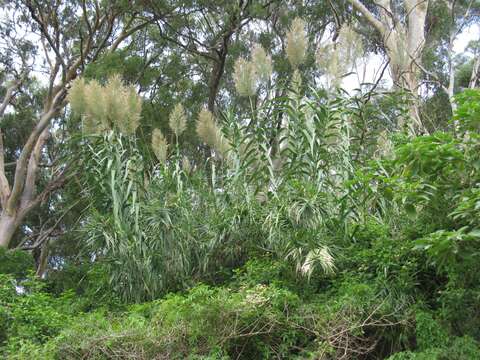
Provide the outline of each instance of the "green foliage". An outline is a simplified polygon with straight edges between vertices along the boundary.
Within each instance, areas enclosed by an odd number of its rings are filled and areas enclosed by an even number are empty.
[[[90,359],[119,357],[124,358],[161,356],[172,359],[217,357],[230,358],[267,358],[274,354],[287,354],[301,337],[301,330],[295,327],[295,323],[290,314],[298,307],[298,297],[290,292],[271,286],[259,285],[255,287],[242,288],[237,291],[200,285],[194,288],[184,295],[171,295],[163,300],[133,307],[126,317],[116,317],[100,312],[96,312],[75,321],[56,338],[44,347],[55,350],[49,357],[57,359]],[[24,346],[24,351],[30,348]]]
[[[160,355],[167,358],[314,358],[335,359],[341,356],[402,359],[476,358],[478,351],[480,320],[476,311],[480,305],[478,214],[478,136],[472,132],[462,139],[443,132],[415,138],[383,135],[382,145],[373,139],[380,129],[362,132],[372,126],[364,123],[375,111],[358,99],[328,99],[316,94],[310,100],[294,96],[277,100],[254,111],[252,125],[229,112],[218,123],[219,138],[229,143],[219,157],[215,148],[206,162],[185,166],[183,149],[177,142],[163,163],[156,164],[150,150],[145,153],[136,137],[113,132],[80,138],[84,191],[89,194],[89,208],[82,219],[78,236],[88,240],[79,264],[70,263],[51,275],[44,290],[33,287],[23,295],[16,292],[14,277],[5,278],[1,296],[10,307],[0,315],[5,319],[17,316],[13,326],[2,327],[5,354],[13,358],[27,358],[29,353],[42,358],[152,358]],[[270,127],[267,119],[280,115],[288,126]]]
[[[480,128],[480,90],[476,89],[467,89],[462,92],[456,95],[455,100],[457,101],[458,105],[456,112],[453,119],[454,121],[458,121],[460,125],[462,130],[467,131],[478,131]]]
[[[166,291],[177,288],[193,277],[214,280],[223,267],[231,268],[242,264],[248,254],[271,252],[276,256],[293,262],[300,273],[310,277],[318,267],[330,274],[335,268],[328,244],[336,236],[338,227],[345,228],[350,220],[351,203],[341,183],[352,174],[355,153],[364,155],[367,146],[353,135],[360,131],[363,118],[361,107],[366,105],[358,99],[337,98],[331,101],[313,93],[314,100],[291,98],[277,99],[256,112],[254,125],[244,125],[231,113],[225,116],[221,133],[215,135],[228,145],[219,150],[223,159],[213,157],[193,174],[183,164],[181,149],[177,143],[165,163],[155,165],[146,162],[134,136],[128,138],[114,130],[100,136],[84,137],[82,154],[85,172],[82,177],[92,202],[81,231],[87,235],[88,250],[97,254],[97,260],[106,263],[114,291],[127,301],[140,301],[157,297]],[[268,125],[269,116],[286,117],[287,128],[271,129]],[[269,148],[272,141],[278,141],[274,151]],[[364,133],[364,141],[371,135]],[[343,151],[344,157],[335,156]]]
[[[22,347],[24,343],[41,344],[48,340],[49,338],[58,334],[69,322],[71,318],[69,306],[72,295],[71,293],[66,293],[62,296],[57,298],[44,291],[44,285],[36,280],[25,280],[19,283],[9,275],[0,275],[0,319],[2,320],[0,328],[0,340],[5,347],[0,347],[0,352],[14,354]]]
[[[120,73],[127,83],[133,83],[138,81],[140,86],[148,86],[158,74],[154,68],[150,67],[145,68],[145,60],[140,56],[133,54],[126,49],[124,50],[120,50],[112,53],[108,53],[103,56],[97,61],[88,65],[84,72],[84,77],[88,79],[96,79],[105,81],[110,77]]]
[[[397,353],[389,357],[388,360],[446,360],[453,359],[464,360],[475,359],[480,356],[480,347],[478,342],[469,337],[462,337],[444,342],[441,346],[434,348],[430,348],[426,350],[418,352],[413,352],[409,351]]]
[[[199,285],[182,294],[171,294],[160,300],[132,306],[125,312],[115,313],[98,310],[89,314],[79,314],[70,321],[59,334],[41,345],[27,338],[16,342],[17,348],[8,347],[13,358],[26,359],[29,353],[54,359],[91,359],[130,358],[139,357],[147,359],[160,356],[174,359],[195,358],[233,359],[270,358],[277,356],[284,358],[324,357],[334,359],[341,354],[382,354],[385,348],[400,348],[410,333],[403,328],[409,323],[408,304],[403,299],[375,284],[361,283],[353,278],[346,279],[320,295],[312,296],[310,300],[302,299],[298,294],[281,286],[278,280],[268,285],[269,276],[286,279],[278,273],[278,264],[265,262],[261,264],[252,262],[239,271],[240,275],[227,287]],[[253,269],[265,269],[262,277]],[[381,347],[376,345],[380,338]]]
[[[29,271],[33,270],[34,264],[32,256],[28,253],[24,251],[18,250],[8,250],[2,247],[0,250],[0,274],[9,274],[16,278],[22,278],[26,276]]]
[[[121,308],[124,304],[112,288],[110,282],[110,275],[107,265],[99,261],[94,263],[85,262],[81,264],[66,263],[61,270],[51,271],[45,282],[45,289],[50,293],[56,296],[60,296],[65,293],[74,293],[75,295],[71,302],[72,311],[90,311],[94,309],[103,308],[115,309]]]
[[[448,96],[436,82],[426,81],[421,87],[420,116],[428,135],[410,136],[395,124],[409,124],[412,96],[403,91],[387,92],[380,81],[348,93],[340,88],[342,78],[364,45],[377,52],[382,41],[376,36],[360,40],[350,28],[369,33],[343,2],[213,1],[158,1],[134,2],[124,0],[112,2],[47,2],[38,19],[48,22],[43,34],[48,55],[64,55],[66,63],[50,64],[55,82],[72,76],[67,67],[79,58],[78,79],[67,86],[69,107],[56,113],[40,153],[35,192],[43,204],[25,218],[10,246],[33,247],[31,252],[0,249],[0,357],[10,359],[414,359],[480,359],[480,224],[478,213],[480,206],[480,90],[459,91],[469,80],[473,61],[457,58],[456,109],[452,120]],[[6,180],[13,186],[18,157],[35,124],[50,90],[37,81],[25,81],[9,102],[1,122]],[[447,6],[430,6],[426,27],[430,46],[422,53],[422,65],[446,84],[449,57],[446,45],[466,2],[456,2],[452,20]],[[0,53],[2,82],[10,77],[6,70],[36,58],[35,45],[21,42],[28,57]],[[24,27],[42,4],[25,7],[25,1],[2,5],[1,18],[11,14]],[[48,199],[52,179],[70,163],[72,168],[60,190]],[[101,50],[129,25],[137,29],[114,51]],[[40,280],[31,274],[42,250],[48,250],[48,267]],[[16,39],[17,25],[1,21],[0,32],[6,41]],[[312,45],[323,41],[331,25],[336,43],[317,52]],[[333,80],[330,89],[317,88],[326,76]],[[102,37],[91,42],[87,36],[97,29]],[[478,6],[470,3],[473,16],[478,16]],[[44,248],[34,246],[43,234]],[[314,70],[317,53],[322,67]],[[391,11],[404,15],[398,6]]]
[[[438,322],[433,319],[432,315],[423,311],[417,311],[416,316],[416,338],[417,346],[419,350],[425,350],[431,348],[440,348],[444,346],[448,340],[448,335],[444,328],[443,329]]]

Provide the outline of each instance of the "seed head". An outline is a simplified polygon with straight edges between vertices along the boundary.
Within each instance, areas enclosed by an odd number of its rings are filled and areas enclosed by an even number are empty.
[[[316,58],[317,64],[320,69],[324,71],[332,87],[339,87],[343,76],[350,71],[358,58],[362,56],[363,52],[362,43],[360,38],[356,32],[349,26],[343,26],[339,33],[338,42],[335,44],[323,44],[317,49]]]
[[[174,134],[178,137],[185,131],[187,125],[187,121],[185,111],[181,103],[178,103],[174,108],[170,115],[169,120],[169,125]]]
[[[254,64],[250,62],[243,58],[238,58],[235,63],[234,70],[234,80],[236,89],[239,95],[247,97],[255,95],[256,91],[256,79],[255,68]]]
[[[160,163],[162,163],[162,164],[166,162],[167,156],[168,144],[161,130],[157,128],[153,130],[152,136],[152,140],[151,142],[152,148],[156,156]]]
[[[192,169],[192,165],[187,156],[183,156],[182,161],[182,168],[187,174],[191,173]]]
[[[85,98],[85,82],[83,78],[78,78],[73,81],[67,97],[73,112],[78,113],[76,114],[81,114],[85,112],[86,105]]]
[[[216,128],[213,115],[211,112],[204,108],[199,112],[196,130],[198,135],[203,142],[212,147],[215,145],[216,133]]]
[[[100,133],[113,127],[114,126],[126,135],[130,135],[134,133],[139,125],[141,111],[142,101],[133,87],[124,86],[121,79],[118,75],[113,75],[103,87],[97,80],[92,80],[87,84],[82,80],[77,80],[73,83],[69,93],[69,99],[71,103],[72,110],[82,116],[84,131],[88,133]]]
[[[296,68],[304,62],[308,43],[307,38],[305,27],[305,23],[302,19],[297,17],[293,21],[290,29],[287,34],[286,45],[286,51],[287,57],[292,67]]]
[[[255,44],[252,49],[251,56],[251,60],[254,66],[254,69],[259,80],[262,81],[267,82],[270,78],[272,71],[272,61],[270,56],[268,56],[262,46],[258,44]]]
[[[127,106],[127,110],[125,114],[124,113],[125,118],[123,130],[121,129],[122,132],[126,134],[134,134],[140,123],[141,112],[142,108],[142,99],[137,93],[134,87],[132,85],[126,89],[125,94],[126,97],[125,102]]]
[[[353,28],[347,25],[343,25],[339,33],[337,48],[339,49],[340,57],[345,63],[348,71],[350,67],[352,67],[356,59],[362,56],[363,52],[362,40],[361,39],[357,32],[355,32]]]
[[[202,109],[199,114],[196,131],[199,137],[209,146],[213,148],[217,151],[224,157],[230,148],[230,145],[223,135],[220,129],[216,124],[213,116],[210,111],[206,109]]]
[[[91,80],[86,86],[85,91],[85,101],[86,105],[84,114],[86,118],[90,119],[92,125],[96,123],[99,127],[96,132],[100,132],[102,130],[100,128],[104,129],[107,128],[109,129],[111,124],[108,122],[107,115],[107,111],[104,100],[105,96],[103,89],[99,82],[95,80]]]

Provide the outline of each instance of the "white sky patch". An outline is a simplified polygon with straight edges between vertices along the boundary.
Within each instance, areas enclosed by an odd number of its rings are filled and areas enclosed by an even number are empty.
[[[464,52],[470,41],[480,39],[480,25],[478,24],[474,24],[464,30],[457,38],[454,44],[454,52],[457,54]]]
[[[379,78],[386,64],[386,60],[383,55],[370,53],[363,59],[358,60],[356,66],[356,73],[353,73],[343,79],[342,86],[344,89],[350,93],[355,89],[359,88],[361,83],[375,83]],[[387,88],[393,85],[391,78],[388,67],[383,74],[382,83]]]

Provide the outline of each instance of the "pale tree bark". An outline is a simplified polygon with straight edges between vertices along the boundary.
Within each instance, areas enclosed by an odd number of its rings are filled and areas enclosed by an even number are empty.
[[[455,73],[454,58],[454,42],[461,30],[462,26],[456,28],[455,23],[455,6],[456,0],[452,1],[446,0],[446,4],[450,12],[451,22],[450,26],[451,28],[449,35],[449,39],[447,49],[448,82],[447,84],[446,84],[440,80],[440,76],[434,72],[430,71],[425,68],[420,64],[418,64],[424,74],[428,76],[432,82],[436,83],[447,95],[449,100],[452,111],[453,114],[457,107],[454,98]],[[465,18],[466,16],[469,14],[465,14]]]
[[[469,83],[469,88],[471,89],[475,88],[480,74],[480,54],[477,54],[476,58],[475,58]]]
[[[453,46],[454,44],[455,36],[451,35],[449,40],[448,51],[448,62],[449,80],[448,85],[446,89],[444,88],[448,96],[452,111],[452,113],[455,113],[457,106],[454,97],[455,75],[455,70],[453,60]]]
[[[41,247],[41,248],[36,250],[40,253],[36,256],[37,268],[36,273],[35,275],[40,278],[43,278],[45,274],[47,267],[48,262],[49,244],[48,239]]]
[[[2,211],[0,215],[0,247],[8,247],[9,244],[19,224],[17,221],[17,217],[13,213],[12,215],[5,211]]]
[[[391,7],[390,0],[380,0],[374,1],[378,11],[378,15],[373,14],[360,0],[349,0],[355,9],[364,17],[365,21],[375,28],[381,36],[385,50],[390,62],[390,67],[393,81],[395,85],[408,91],[413,95],[413,100],[409,109],[412,123],[407,125],[411,133],[425,132],[426,130],[420,118],[419,109],[419,73],[422,53],[425,45],[425,24],[429,0],[404,0],[403,4],[406,15],[406,23],[402,23],[402,21],[394,15],[395,13]]]
[[[0,214],[0,247],[7,247],[10,240],[17,227],[16,217],[6,211],[5,206],[10,196],[10,188],[8,180],[5,173],[3,134],[0,122],[0,203],[2,207],[2,210]],[[1,120],[8,106],[14,97],[14,92],[18,89],[22,82],[18,79],[8,86],[6,92],[5,96],[0,106],[0,118]]]
[[[15,232],[22,223],[29,212],[46,199],[50,193],[62,186],[67,177],[68,165],[64,164],[55,169],[49,183],[40,192],[37,188],[40,161],[45,144],[50,134],[50,126],[53,119],[60,113],[67,103],[65,98],[71,81],[75,79],[86,63],[95,61],[102,52],[114,52],[124,40],[151,22],[131,17],[121,30],[113,31],[114,27],[119,21],[121,14],[114,8],[101,8],[97,4],[87,12],[86,1],[80,2],[83,13],[79,21],[84,21],[88,32],[79,36],[81,45],[79,52],[69,58],[64,57],[73,53],[68,41],[63,39],[62,32],[56,20],[56,13],[63,5],[58,1],[54,7],[44,8],[36,2],[25,1],[24,4],[34,23],[38,26],[47,61],[50,67],[50,80],[43,110],[35,126],[32,130],[17,159],[11,185],[5,173],[3,138],[0,132],[0,198],[1,202],[0,225],[0,247],[8,248]],[[8,89],[0,107],[0,122],[6,108],[10,102],[16,89],[20,84],[15,82],[15,86]],[[55,54],[50,58],[51,53]]]
[[[453,115],[456,112],[457,106],[454,95],[455,81],[455,72],[456,70],[454,60],[454,43],[458,36],[463,30],[468,23],[471,12],[471,8],[473,4],[473,0],[468,3],[466,9],[461,17],[457,16],[457,0],[443,0],[448,8],[450,17],[450,27],[447,50],[448,82],[446,83],[441,80],[441,76],[433,71],[429,71],[420,64],[417,65],[429,79],[431,81],[436,84],[447,94]],[[458,121],[454,121],[454,131],[458,133],[459,127]],[[475,68],[475,63],[480,64],[478,57],[475,60],[472,72],[472,76],[474,76]]]

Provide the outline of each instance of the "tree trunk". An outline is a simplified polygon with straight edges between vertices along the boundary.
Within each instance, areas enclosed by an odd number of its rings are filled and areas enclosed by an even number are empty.
[[[35,257],[36,265],[37,265],[36,276],[40,278],[43,278],[45,274],[47,267],[48,262],[46,261],[48,260],[49,246],[48,239],[41,247],[38,251],[40,253]]]
[[[218,93],[219,88],[221,79],[223,75],[225,63],[227,52],[226,48],[220,51],[218,55],[218,59],[214,62],[209,82],[208,86],[209,88],[208,106],[207,107],[209,111],[213,114],[215,113],[215,104]]]
[[[424,31],[428,7],[428,0],[405,0],[405,7],[408,13],[407,48],[409,60],[409,67],[407,75],[407,84],[409,91],[411,91],[414,97],[413,103],[410,110],[414,123],[414,132],[425,132],[426,130],[420,118],[419,107],[420,100],[419,95],[419,77],[422,53],[425,45],[425,29]]]
[[[391,8],[391,2],[388,0],[378,0],[374,2],[378,8],[379,16],[374,15],[360,0],[349,0],[353,7],[363,15],[366,21],[370,23],[380,34],[388,57],[390,62],[392,77],[395,85],[408,91],[413,95],[413,100],[410,105],[409,112],[412,119],[412,124],[408,124],[409,131],[413,133],[426,131],[420,119],[419,110],[419,73],[421,62],[421,57],[425,43],[425,23],[429,0],[404,0],[404,5],[407,16],[407,20],[404,25],[400,19],[395,17],[395,13]]]
[[[469,83],[469,88],[472,89],[476,87],[477,77],[478,79],[480,68],[480,54],[479,54],[474,61],[471,77]]]
[[[15,215],[8,214],[4,210],[0,215],[0,247],[8,248],[9,245],[18,226],[18,222]]]

